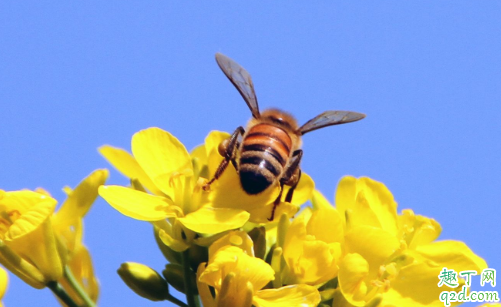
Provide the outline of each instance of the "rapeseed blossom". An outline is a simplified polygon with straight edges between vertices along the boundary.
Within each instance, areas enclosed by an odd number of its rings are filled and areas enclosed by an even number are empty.
[[[130,179],[130,186],[104,186],[99,189],[100,195],[117,210],[128,217],[153,223],[160,250],[170,262],[162,273],[165,281],[186,295],[188,306],[196,306],[199,298],[205,307],[220,306],[364,306],[441,306],[439,295],[442,289],[437,286],[437,277],[444,266],[456,270],[481,270],[487,267],[485,261],[473,253],[464,243],[456,241],[436,241],[442,229],[436,220],[415,214],[410,208],[397,213],[397,204],[389,190],[381,183],[368,178],[343,177],[339,183],[333,205],[319,192],[314,190],[313,180],[304,172],[290,204],[281,200],[273,222],[268,221],[273,204],[279,192],[277,185],[256,196],[247,195],[240,186],[237,172],[230,163],[221,177],[212,184],[209,191],[203,191],[202,186],[211,179],[222,160],[217,148],[230,134],[212,131],[205,139],[205,143],[189,153],[181,142],[169,133],[158,128],[149,128],[136,133],[132,139],[132,155],[123,150],[106,145],[100,148],[101,154],[122,173]],[[163,285],[160,274],[140,264],[121,266],[120,273],[133,290],[142,296],[154,300],[166,299],[180,306],[185,304],[170,295]],[[155,276],[148,283],[154,282],[159,290],[149,294],[141,284],[141,276]],[[141,269],[142,274],[133,273],[132,267]],[[310,199],[312,206],[301,208]]]
[[[65,188],[68,197],[57,212],[55,210],[57,202],[48,192],[42,189],[14,191],[0,191],[0,263],[26,283],[38,289],[49,287],[57,294],[63,289],[71,301],[79,303],[97,301],[98,289],[97,279],[94,275],[90,254],[82,242],[83,232],[83,218],[97,197],[97,188],[104,183],[108,175],[107,170],[97,170],[84,179],[75,189]]]
[[[244,226],[245,222],[265,222],[270,215],[273,202],[278,194],[278,187],[257,196],[251,196],[245,193],[240,186],[235,169],[228,169],[213,187],[210,193],[203,191],[202,185],[208,181],[222,159],[217,151],[217,146],[228,134],[214,131],[207,136],[205,144],[194,149],[190,155],[182,143],[169,133],[158,128],[149,128],[136,133],[131,140],[132,156],[124,150],[105,145],[99,149],[102,155],[124,175],[130,178],[132,183],[130,187],[112,186],[102,186],[99,191],[100,195],[121,213],[135,219],[152,222],[159,230],[162,241],[175,251],[184,251],[193,243],[194,233],[213,235]],[[299,205],[309,198],[313,189],[313,181],[305,174],[296,190],[296,194],[291,204],[283,202],[278,208],[277,213],[286,212],[291,216],[299,209]]]

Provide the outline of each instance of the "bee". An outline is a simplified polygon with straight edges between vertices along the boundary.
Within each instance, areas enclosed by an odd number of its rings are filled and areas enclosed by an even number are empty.
[[[215,57],[218,64],[222,71],[239,92],[250,109],[252,116],[245,129],[241,126],[237,128],[233,134],[219,145],[218,151],[224,158],[217,169],[212,179],[203,186],[204,191],[209,191],[212,183],[220,177],[231,162],[239,175],[241,186],[248,195],[255,195],[261,193],[273,185],[280,185],[280,192],[274,203],[269,221],[274,219],[275,211],[281,200],[284,185],[291,186],[285,198],[285,202],[291,202],[294,191],[301,177],[300,162],[304,152],[300,149],[302,135],[315,130],[328,126],[353,122],[364,118],[365,114],[347,111],[326,111],[308,121],[300,127],[292,114],[276,109],[270,109],[260,112],[251,76],[243,67],[230,58],[218,52]]]

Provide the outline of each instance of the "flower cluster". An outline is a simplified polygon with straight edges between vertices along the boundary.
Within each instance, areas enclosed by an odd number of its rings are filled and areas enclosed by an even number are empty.
[[[48,192],[42,189],[13,191],[0,191],[0,263],[10,271],[31,286],[38,289],[49,287],[58,297],[61,301],[70,306],[72,302],[79,305],[93,306],[98,296],[98,285],[93,269],[90,253],[82,241],[83,237],[83,219],[98,195],[98,187],[104,184],[108,176],[108,170],[97,170],[89,175],[74,190],[68,187],[64,189],[68,197],[57,212],[55,210],[57,202]],[[5,272],[0,270],[0,292],[3,297],[7,281]]]
[[[132,139],[132,153],[108,145],[100,147],[99,152],[119,171],[131,180],[128,186],[104,185],[108,175],[108,170],[95,170],[74,189],[64,188],[68,198],[56,212],[57,201],[45,190],[0,191],[0,264],[35,289],[50,288],[63,306],[96,306],[99,289],[89,251],[83,243],[83,219],[98,195],[121,213],[131,218],[151,223],[159,250],[168,261],[161,273],[143,264],[128,262],[121,265],[117,273],[136,294],[153,301],[169,301],[179,306],[232,307],[347,306],[443,306],[439,299],[442,289],[437,286],[437,278],[444,267],[456,271],[481,271],[487,267],[486,262],[470,250],[464,243],[456,241],[437,241],[442,228],[435,220],[415,214],[410,208],[397,213],[397,204],[389,190],[381,183],[368,178],[343,177],[340,181],[332,204],[315,188],[313,180],[303,173],[291,199],[285,200],[289,186],[280,195],[280,187],[277,183],[258,195],[249,195],[241,187],[237,172],[232,164],[207,190],[206,185],[218,168],[222,160],[217,147],[230,136],[222,132],[211,132],[202,145],[189,152],[180,141],[169,133],[158,128],[150,128],[137,132]],[[0,268],[0,300],[6,290],[8,279],[7,272]],[[186,295],[186,303],[169,293],[169,285]],[[458,287],[448,291],[459,291],[465,281],[459,280]],[[267,220],[275,209],[275,220]],[[312,206],[303,206],[309,200]]]
[[[458,270],[481,270],[487,267],[485,261],[473,253],[464,243],[455,241],[436,241],[441,231],[440,225],[432,219],[414,214],[413,210],[404,210],[398,215],[397,205],[391,194],[383,184],[368,178],[343,177],[339,183],[333,205],[314,188],[313,180],[304,172],[290,202],[281,201],[277,208],[274,221],[268,221],[275,200],[279,194],[278,185],[256,196],[247,195],[240,186],[237,172],[231,164],[208,192],[201,188],[212,177],[222,160],[217,148],[221,142],[229,137],[227,133],[211,132],[203,144],[189,153],[182,143],[169,133],[158,128],[150,128],[136,133],[132,139],[132,153],[106,145],[100,148],[100,152],[113,166],[130,179],[130,187],[106,185],[99,188],[99,194],[113,207],[126,216],[151,223],[155,230],[155,237],[161,251],[169,262],[161,275],[143,264],[125,263],[119,270],[120,276],[135,293],[151,300],[169,300],[180,306],[187,306],[168,292],[168,284],[185,294],[188,306],[198,306],[199,298],[205,307],[220,306],[356,306],[440,306],[437,277],[443,267]],[[300,207],[310,199],[312,207]]]

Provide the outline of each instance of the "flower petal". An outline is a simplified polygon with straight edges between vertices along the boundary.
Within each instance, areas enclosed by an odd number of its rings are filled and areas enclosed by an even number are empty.
[[[488,267],[486,261],[475,254],[473,252],[465,243],[457,241],[448,240],[446,241],[440,241],[425,245],[419,246],[415,251],[427,260],[425,261],[432,263],[436,266],[441,268],[445,267],[456,271],[475,270],[479,272]]]
[[[340,264],[338,277],[339,279],[339,286],[346,300],[355,306],[364,306],[367,292],[367,286],[363,280],[369,275],[369,263],[360,255],[356,253],[352,253],[346,255],[342,260]]]
[[[7,288],[8,282],[9,280],[7,272],[2,268],[0,268],[0,299],[2,299],[4,295]]]
[[[210,180],[215,173],[217,169],[223,158],[219,153],[218,148],[220,143],[226,139],[230,138],[230,134],[226,132],[216,131],[211,131],[207,136],[204,143],[205,145],[205,152],[206,156],[205,161],[208,165],[209,177]]]
[[[398,274],[395,279],[391,281],[391,287],[388,292],[384,293],[383,303],[393,306],[415,306],[419,307],[432,306],[443,306],[443,302],[439,302],[440,293],[445,290],[455,290],[450,288],[444,287],[447,289],[437,287],[438,279],[442,267],[437,267],[434,263],[419,262],[415,261],[409,265],[405,266],[399,270]]]
[[[50,217],[55,207],[55,202],[51,199],[50,200],[41,202],[19,217],[10,227],[5,236],[5,241],[11,249],[36,266],[43,275],[47,281],[56,281],[62,276],[63,270],[63,265]]]
[[[125,176],[132,179],[137,179],[145,187],[154,194],[159,195],[163,194],[153,182],[151,179],[141,167],[134,157],[129,153],[127,151],[120,148],[116,148],[108,145],[104,145],[98,149],[100,153],[104,156],[106,160]]]
[[[220,248],[227,246],[236,246],[240,248],[250,256],[254,256],[253,242],[249,235],[244,231],[231,231],[224,236],[220,238],[210,245],[209,250],[209,259],[212,259]]]
[[[334,207],[331,206],[327,207],[320,207],[322,209],[314,210],[312,215],[307,225],[307,230],[308,234],[315,236],[316,239],[329,243],[337,242],[342,243],[344,242],[344,234],[343,219],[337,210]]]
[[[244,225],[249,218],[250,214],[243,210],[227,208],[214,208],[206,206],[183,217],[178,219],[185,227],[198,233],[209,234],[217,234],[229,230],[238,228]]]
[[[27,211],[20,215],[8,229],[8,230],[5,234],[5,241],[13,241],[28,235],[38,229],[46,220],[50,218],[55,209],[56,204],[56,200],[46,196],[41,195],[37,204],[33,206]],[[7,207],[7,211],[12,212],[11,208]],[[2,199],[6,201],[6,198]],[[3,200],[1,204],[4,204]]]
[[[105,168],[101,170],[96,170],[87,177],[72,191],[71,191],[66,200],[53,218],[54,225],[61,228],[68,227],[76,222],[76,220],[83,218],[98,196],[98,187],[104,184],[108,176],[108,172]]]
[[[173,250],[177,252],[182,252],[189,248],[190,246],[183,241],[181,240],[176,239],[163,229],[159,229],[159,237],[163,243],[164,244]]]
[[[56,200],[47,195],[27,190],[22,190],[20,191],[16,191],[4,192],[3,196],[0,200],[0,207],[9,212],[14,212],[19,215],[23,214],[34,206],[38,205],[41,201],[49,201],[55,205],[57,202]]]
[[[400,248],[400,243],[397,238],[384,230],[380,228],[368,226],[359,226],[351,229],[346,233],[345,240],[345,246],[348,253],[358,253],[370,264],[371,276],[376,276],[379,268],[394,252]]]
[[[287,283],[295,283],[318,284],[325,282],[335,277],[338,269],[338,263],[341,257],[341,245],[337,242],[330,244],[317,239],[313,236],[307,233],[306,228],[307,218],[303,213],[292,222],[285,237],[284,247],[284,257],[290,272],[285,278]]]
[[[316,210],[320,210],[333,207],[333,206],[325,197],[321,192],[315,189],[312,193],[312,197],[311,201],[314,209]]]
[[[176,217],[183,214],[182,213],[179,208],[170,199],[163,197],[151,195],[143,192],[120,186],[101,186],[99,189],[99,195],[105,199],[109,204],[121,213],[132,218],[145,221],[156,221],[171,217]]]
[[[270,281],[274,279],[274,272],[270,265],[261,259],[247,255],[241,248],[234,246],[229,246],[218,249],[213,259],[209,259],[209,264],[201,275],[199,279],[204,282],[216,288],[220,287],[223,279],[230,273],[235,273],[239,283],[243,283],[245,285],[248,281],[252,284],[255,290],[261,289]]]
[[[317,306],[320,302],[321,298],[319,292],[315,287],[302,284],[294,285],[283,287],[276,289],[259,290],[254,296],[253,301],[255,306],[266,307],[287,307],[291,306],[312,307]]]
[[[192,176],[193,172],[191,158],[183,144],[176,138],[168,132],[154,127],[137,132],[132,139],[132,151],[134,156],[142,168],[159,188],[167,195],[173,195],[173,188],[171,182],[172,177],[177,175]]]
[[[397,214],[396,210],[397,206],[390,191],[381,183],[366,177],[357,179],[350,176],[346,176],[341,179],[336,192],[335,203],[342,216],[344,216],[347,210],[350,215],[349,226],[363,225],[367,225],[381,228],[394,235],[397,235]]]

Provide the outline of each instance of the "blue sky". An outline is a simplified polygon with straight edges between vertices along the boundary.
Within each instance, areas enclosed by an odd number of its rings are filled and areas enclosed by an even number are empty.
[[[137,131],[154,125],[170,131],[190,149],[200,144],[210,130],[232,131],[251,117],[247,106],[216,65],[213,54],[221,52],[235,59],[251,73],[261,108],[278,107],[294,113],[301,124],[324,110],[351,110],[368,114],[364,121],[319,130],[304,137],[302,169],[313,177],[319,190],[332,201],[337,182],[344,175],[367,176],[385,183],[392,192],[401,209],[410,208],[419,214],[435,218],[443,227],[442,239],[463,240],[494,269],[501,269],[497,239],[500,235],[501,147],[501,3],[497,1],[375,1],[289,2],[282,4],[220,1],[193,3],[158,1],[147,2],[89,1],[78,3],[46,3],[25,1],[0,3],[0,100],[2,115],[0,122],[1,160],[0,188],[6,190],[43,187],[61,201],[65,198],[61,190],[65,185],[74,186],[95,168],[111,168],[95,150],[105,143],[130,150],[130,137]],[[93,255],[102,290],[100,306],[154,305],[129,291],[115,272],[123,261],[141,262],[161,271],[165,262],[154,244],[149,225],[123,217],[100,199],[91,210],[86,221],[85,241]],[[56,303],[49,291],[34,291],[13,276],[4,301],[8,307]],[[125,179],[112,169],[109,184],[127,184]]]

